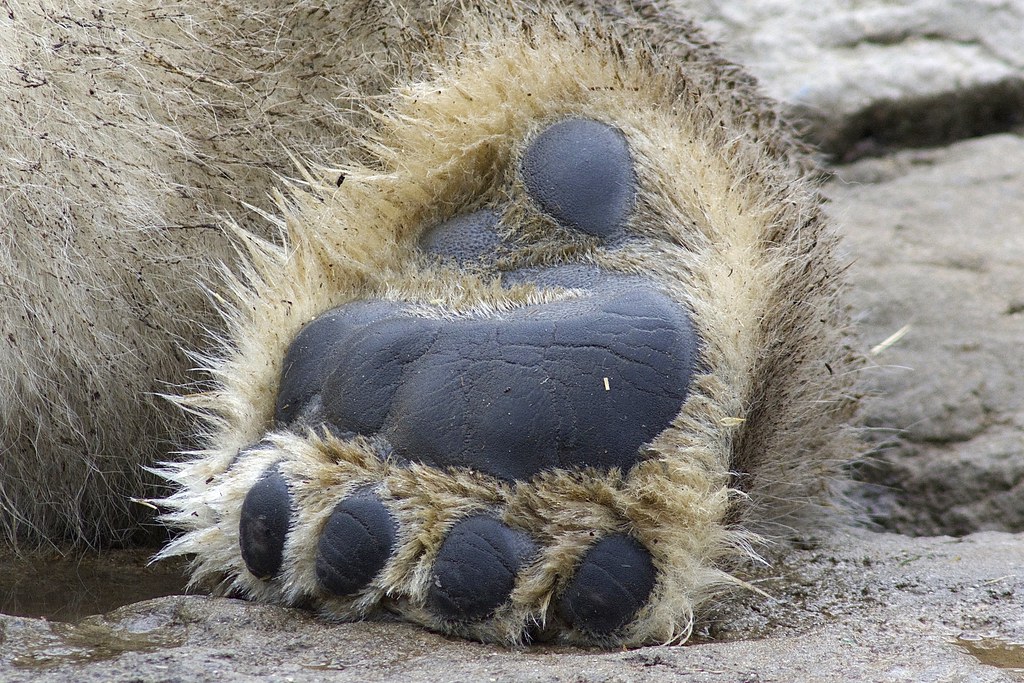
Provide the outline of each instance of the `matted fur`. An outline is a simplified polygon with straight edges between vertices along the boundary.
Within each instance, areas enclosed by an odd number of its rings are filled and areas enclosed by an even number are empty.
[[[219,296],[228,327],[222,355],[204,359],[215,385],[181,401],[207,421],[206,445],[189,460],[163,470],[180,490],[165,501],[168,523],[185,531],[161,555],[193,555],[194,580],[255,598],[293,604],[313,602],[330,615],[356,619],[384,607],[429,627],[475,638],[516,644],[529,633],[576,643],[593,640],[557,622],[552,604],[595,536],[613,532],[633,534],[651,551],[658,581],[645,609],[612,641],[631,644],[685,640],[701,605],[735,580],[731,574],[759,537],[809,505],[828,503],[828,482],[851,451],[840,425],[851,411],[849,354],[840,343],[844,322],[836,301],[842,268],[834,258],[836,238],[824,223],[806,160],[766,104],[684,24],[663,55],[647,44],[642,16],[608,24],[519,4],[487,3],[441,26],[429,11],[417,18],[445,38],[430,46],[414,40],[416,59],[403,61],[403,42],[394,42],[386,76],[397,84],[387,96],[362,101],[368,114],[353,131],[346,164],[310,172],[281,198],[280,241],[268,241],[239,229],[243,258]],[[378,459],[369,440],[343,442],[323,433],[269,433],[284,353],[301,326],[344,302],[373,297],[404,302],[441,316],[488,316],[531,303],[578,295],[572,289],[539,291],[528,284],[507,289],[476,275],[436,264],[419,254],[416,241],[425,229],[475,206],[510,205],[503,227],[531,244],[507,258],[520,265],[581,262],[648,278],[690,312],[701,341],[702,367],[675,422],[647,446],[648,457],[627,472],[551,471],[512,485],[471,471],[398,465]],[[522,148],[542,127],[571,116],[603,120],[623,132],[633,155],[640,194],[628,230],[641,238],[610,250],[591,237],[567,234],[530,203],[515,173]],[[492,619],[471,625],[442,622],[422,608],[439,546],[458,519],[485,510],[537,541],[541,555],[521,571],[511,598]],[[316,541],[335,504],[357,489],[375,490],[400,524],[396,551],[376,580],[351,600],[328,597],[315,580]],[[260,475],[275,463],[288,481],[294,510],[281,575],[270,582],[247,573],[238,550],[241,501]]]

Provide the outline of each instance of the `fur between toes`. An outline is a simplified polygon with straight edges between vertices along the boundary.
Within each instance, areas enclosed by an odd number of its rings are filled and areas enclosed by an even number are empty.
[[[413,622],[463,636],[511,644],[536,636],[567,642],[634,645],[685,640],[707,600],[734,586],[755,541],[829,501],[829,481],[853,450],[843,425],[856,406],[848,385],[856,359],[842,344],[846,321],[837,302],[842,268],[835,256],[836,237],[824,222],[807,161],[769,105],[734,81],[732,68],[713,55],[687,23],[662,56],[646,46],[659,33],[634,17],[623,22],[569,17],[557,10],[529,16],[515,4],[495,3],[448,23],[429,72],[403,72],[385,102],[367,95],[367,106],[379,107],[374,130],[357,129],[341,186],[336,172],[313,171],[282,200],[287,239],[279,245],[240,233],[249,259],[227,285],[232,299],[225,306],[232,347],[208,367],[218,384],[212,392],[183,402],[209,417],[209,443],[195,457],[165,471],[179,490],[167,500],[166,521],[184,532],[162,555],[195,554],[194,578],[259,599],[315,605],[343,619],[369,616],[385,606]],[[434,330],[461,320],[503,320],[526,308],[585,299],[587,288],[511,275],[560,267],[594,269],[595,292],[606,277],[641,279],[689,316],[697,357],[678,412],[626,460],[500,475],[477,466],[436,466],[395,450],[376,420],[331,425],[313,387],[286,378],[317,371],[290,364],[295,343],[338,308],[372,301],[402,308]],[[631,166],[613,185],[623,190],[608,221],[594,223],[587,207],[558,205],[559,192],[538,191],[534,141],[571,121],[595,121],[610,150],[623,143]],[[271,576],[241,557],[245,502],[269,466],[283,480],[291,508],[279,564]],[[374,568],[348,582],[325,577],[322,535],[355,534],[361,524],[372,531]],[[366,490],[374,493],[371,510],[339,532],[334,512]],[[421,29],[412,19],[400,34],[416,50]],[[602,375],[599,392],[617,390],[612,378]]]

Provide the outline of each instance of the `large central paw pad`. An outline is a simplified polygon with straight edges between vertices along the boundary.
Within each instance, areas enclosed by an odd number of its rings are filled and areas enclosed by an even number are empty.
[[[734,558],[750,545],[738,500],[762,507],[779,499],[753,496],[765,482],[808,498],[825,466],[812,454],[825,440],[804,425],[825,424],[843,403],[821,389],[821,377],[843,377],[820,329],[833,319],[834,277],[818,217],[797,179],[777,180],[785,167],[744,137],[724,134],[721,120],[693,103],[685,87],[673,95],[638,62],[593,56],[592,44],[545,43],[535,36],[504,53],[469,61],[464,79],[409,89],[362,150],[374,158],[291,197],[287,245],[247,241],[251,261],[233,287],[232,350],[210,368],[217,384],[191,401],[210,420],[208,448],[171,475],[184,489],[170,500],[173,521],[189,529],[165,554],[193,553],[197,578],[220,580],[221,589],[259,599],[314,606],[337,618],[364,618],[384,610],[443,632],[511,644],[533,639],[636,644],[686,638],[695,608],[730,581],[722,558]]]
[[[608,280],[585,297],[519,308],[499,316],[445,320],[418,317],[395,302],[350,303],[323,315],[302,330],[286,355],[275,418],[283,426],[327,424],[343,433],[384,436],[394,457],[439,466],[462,466],[506,480],[526,480],[541,471],[559,467],[631,467],[639,458],[641,446],[666,428],[681,409],[689,387],[696,349],[695,336],[684,311],[666,296],[624,278]]]

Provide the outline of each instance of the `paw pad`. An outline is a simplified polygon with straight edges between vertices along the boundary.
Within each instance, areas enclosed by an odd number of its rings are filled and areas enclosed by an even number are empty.
[[[558,603],[558,612],[565,622],[580,630],[600,636],[606,636],[625,626],[647,602],[656,580],[655,570],[648,551],[635,540],[621,535],[613,535],[598,541],[585,554],[575,575],[563,593]]]
[[[277,419],[282,425],[316,424],[314,416],[339,432],[385,436],[397,458],[439,466],[464,466],[506,480],[525,480],[542,471],[565,466],[629,467],[637,461],[639,447],[665,429],[678,413],[687,394],[698,344],[685,312],[671,300],[647,287],[610,278],[587,298],[523,307],[496,318],[443,321],[415,316],[396,303],[353,304],[324,314],[301,332],[286,355]]]
[[[522,170],[526,187],[542,208],[564,226],[598,237],[609,237],[623,231],[635,198],[634,170],[628,146],[621,132],[603,123],[584,119],[574,119],[556,123],[545,130],[531,143],[523,157]]]
[[[461,520],[451,531],[442,544],[436,559],[426,603],[429,610],[443,619],[458,621],[473,621],[485,618],[509,598],[521,566],[535,555],[536,546],[526,535],[515,531],[493,518],[479,515]]]
[[[317,606],[341,618],[360,618],[384,610],[448,633],[513,644],[536,636],[569,642],[638,644],[686,638],[696,608],[731,580],[726,571],[752,536],[738,525],[783,501],[812,499],[835,449],[833,424],[846,406],[843,364],[834,349],[836,274],[831,242],[803,181],[745,135],[725,135],[719,122],[742,120],[734,111],[717,118],[649,74],[624,56],[593,59],[593,44],[535,40],[510,44],[515,56],[465,57],[474,78],[418,89],[374,135],[372,168],[346,170],[346,183],[296,198],[287,248],[252,241],[248,282],[239,283],[233,327],[238,349],[211,369],[220,386],[195,402],[212,416],[206,455],[177,468],[173,521],[190,530],[165,553],[195,553],[200,577],[227,577],[225,585],[254,598]],[[555,52],[566,72],[548,68]]]
[[[369,493],[360,493],[345,499],[336,505],[321,534],[317,547],[315,563],[316,578],[321,586],[330,593],[337,596],[353,596],[368,585],[384,566],[392,554],[396,538],[397,524],[387,509],[377,497]]]
[[[276,467],[268,470],[247,493],[242,504],[239,528],[239,541],[242,558],[249,572],[259,579],[269,579],[277,575],[282,566],[284,545],[291,518],[291,500],[287,482]]]
[[[499,215],[493,211],[485,209],[456,217],[444,222],[425,232],[419,243],[420,248],[428,253],[453,259],[461,265],[493,257],[503,242],[497,231]]]

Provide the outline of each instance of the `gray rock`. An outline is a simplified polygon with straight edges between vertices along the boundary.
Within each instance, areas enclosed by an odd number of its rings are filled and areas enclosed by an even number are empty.
[[[1009,128],[1024,122],[1024,2],[959,0],[866,1],[854,3],[832,0],[810,4],[773,0],[744,0],[724,4],[707,0],[678,0],[680,5],[695,13],[732,58],[748,67],[761,80],[766,91],[807,120],[809,136],[833,154],[845,159],[869,154],[891,146],[935,144]]]
[[[999,135],[959,143],[943,150],[909,152],[839,168],[827,189],[835,216],[845,227],[853,259],[851,297],[861,332],[871,346],[906,328],[903,338],[871,355],[875,366],[865,371],[868,390],[876,396],[867,403],[866,422],[875,443],[884,447],[863,467],[860,475],[879,486],[868,493],[871,512],[890,528],[910,534],[962,534],[981,529],[1024,530],[1024,327],[1024,137]]]
[[[5,681],[243,681],[258,679],[281,681],[524,681],[625,682],[685,680],[691,682],[782,681],[823,683],[857,681],[899,682],[936,681],[1008,682],[1015,680],[1024,664],[1024,537],[990,532],[964,539],[904,537],[860,531],[835,533],[825,546],[791,552],[777,567],[751,579],[774,599],[751,594],[719,615],[721,628],[697,635],[691,645],[620,651],[543,647],[514,650],[442,637],[405,624],[389,623],[330,624],[300,610],[194,596],[154,599],[70,624],[0,616],[0,677]]]

